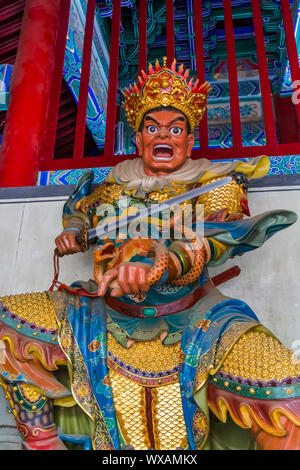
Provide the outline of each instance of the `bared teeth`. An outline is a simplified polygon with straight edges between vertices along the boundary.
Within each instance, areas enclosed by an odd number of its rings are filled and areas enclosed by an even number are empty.
[[[166,144],[158,144],[154,146],[153,151],[153,158],[159,160],[168,160],[172,159],[173,155],[173,151],[172,147]]]
[[[172,150],[172,147],[170,145],[164,144],[158,144],[154,146],[154,149],[161,148],[166,148]]]

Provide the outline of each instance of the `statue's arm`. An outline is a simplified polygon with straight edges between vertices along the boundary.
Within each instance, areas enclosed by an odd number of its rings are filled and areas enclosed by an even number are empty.
[[[261,213],[250,217],[247,200],[248,181],[245,176],[234,172],[231,183],[204,194],[199,197],[197,203],[204,205],[204,225],[211,249],[211,257],[208,266],[213,267],[223,264],[230,258],[243,254],[256,249],[263,245],[267,240],[277,232],[292,225],[297,219],[297,215],[293,212],[286,210],[273,210]]]
[[[60,255],[72,254],[83,251],[80,241],[80,234],[89,229],[93,224],[93,217],[90,212],[86,210],[86,204],[85,202],[87,198],[92,193],[91,187],[94,176],[93,172],[90,170],[85,173],[79,180],[73,192],[69,197],[64,206],[62,217],[63,231],[56,237],[55,242],[58,251]]]

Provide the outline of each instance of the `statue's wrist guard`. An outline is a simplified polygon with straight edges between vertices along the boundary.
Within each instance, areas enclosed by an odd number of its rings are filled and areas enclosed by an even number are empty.
[[[88,234],[88,230],[85,226],[80,232],[80,242],[79,242],[81,249],[82,252],[84,252],[88,251],[89,247]]]

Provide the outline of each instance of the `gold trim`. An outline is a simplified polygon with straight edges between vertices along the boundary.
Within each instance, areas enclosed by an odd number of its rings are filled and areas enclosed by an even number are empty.
[[[167,376],[161,377],[160,378],[156,377],[143,377],[138,374],[128,370],[123,367],[116,362],[110,357],[108,357],[112,365],[108,364],[108,368],[131,381],[140,385],[152,388],[159,386],[166,386],[173,383],[178,382],[179,376],[179,370]]]
[[[53,425],[52,426],[48,428],[44,428],[36,427],[32,430],[32,435],[36,437],[38,437],[39,433],[40,430],[43,433],[51,432],[57,428],[55,427],[57,426]]]
[[[226,398],[220,397],[215,404],[209,403],[209,407],[221,422],[226,423],[227,421],[227,412],[235,424],[244,429],[251,429],[255,423],[264,431],[269,434],[278,437],[284,437],[287,433],[280,421],[280,416],[284,415],[288,419],[297,426],[300,426],[300,419],[295,418],[293,414],[281,408],[275,408],[270,410],[269,417],[274,427],[267,426],[259,417],[251,407],[251,405],[243,404],[238,406],[241,418],[237,415],[235,410],[231,407]]]
[[[131,444],[131,441],[127,433],[124,421],[122,417],[122,415],[119,411],[115,410],[115,414],[116,414],[118,428],[122,438],[127,446]]]
[[[144,443],[147,448],[151,448],[151,444],[148,431],[148,422],[146,412],[146,388],[141,386],[140,392],[141,396],[141,400],[140,402],[141,408],[140,413],[141,411],[141,421],[143,429],[144,439]]]
[[[152,423],[150,423],[150,426],[152,426],[155,447],[156,451],[161,449],[161,443],[159,437],[159,425],[157,416],[158,414],[157,406],[158,404],[158,393],[157,388],[152,388],[151,391],[152,396],[151,405],[152,419]]]
[[[54,406],[69,407],[67,408],[72,407],[76,405],[76,401],[75,401],[73,396],[68,396],[70,397],[66,397],[58,398],[54,399],[53,404]]]

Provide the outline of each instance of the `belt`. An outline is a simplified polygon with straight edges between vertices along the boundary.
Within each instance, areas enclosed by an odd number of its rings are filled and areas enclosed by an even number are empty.
[[[180,312],[194,305],[199,300],[207,295],[214,286],[213,280],[209,279],[206,283],[187,296],[167,304],[153,306],[130,304],[121,301],[107,294],[105,296],[105,300],[107,305],[114,310],[127,316],[138,318],[160,317]]]

